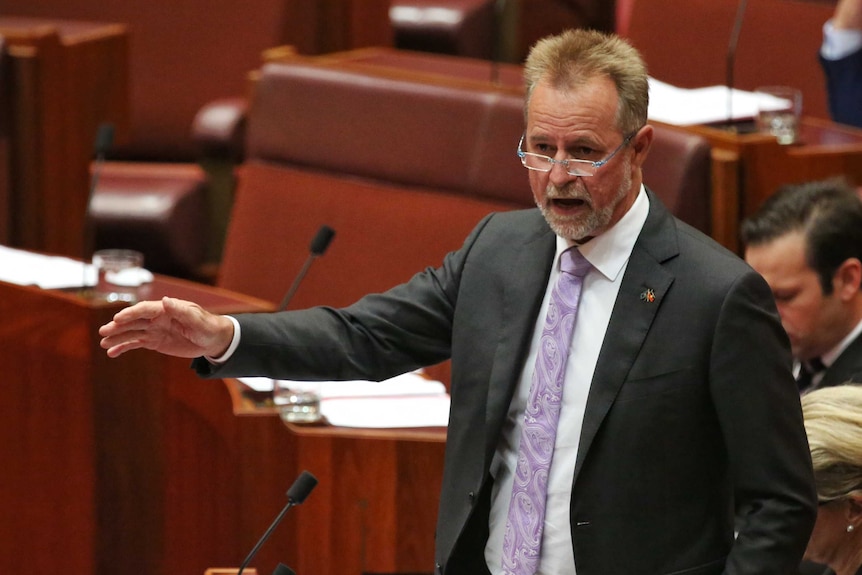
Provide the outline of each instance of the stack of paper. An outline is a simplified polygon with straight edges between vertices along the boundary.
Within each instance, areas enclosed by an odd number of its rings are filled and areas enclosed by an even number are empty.
[[[92,286],[96,284],[96,272],[93,266],[69,258],[57,256],[48,256],[26,251],[0,246],[0,281],[21,285],[35,285],[45,289],[53,289]]]
[[[332,425],[345,427],[378,428],[443,427],[448,424],[450,399],[442,382],[429,379],[418,372],[409,372],[381,382],[363,381],[333,381],[315,382],[278,380],[280,384],[296,390],[315,390],[321,397],[321,412],[326,421]],[[252,377],[239,379],[242,383],[257,391],[268,391],[274,389],[275,381],[268,378]]]
[[[756,93],[736,89],[730,90],[727,86],[721,85],[690,89],[681,88],[650,78],[649,82],[650,92],[650,102],[648,112],[649,119],[675,125],[690,125],[753,119],[757,115],[759,104]]]

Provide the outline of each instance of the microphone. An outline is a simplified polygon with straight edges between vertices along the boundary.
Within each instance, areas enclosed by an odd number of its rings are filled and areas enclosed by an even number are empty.
[[[296,575],[294,571],[282,563],[280,563],[273,572],[273,575]]]
[[[106,155],[113,142],[114,134],[114,126],[110,123],[102,123],[98,126],[94,146],[94,159],[91,169],[91,178],[89,190],[84,212],[82,256],[84,263],[84,278],[83,287],[86,287],[86,276],[87,262],[93,249],[95,240],[93,227],[90,216],[92,200],[98,185],[99,178]]]
[[[726,82],[728,90],[727,105],[727,124],[729,129],[733,129],[733,102],[734,74],[736,51],[746,8],[747,0],[739,0],[736,13],[734,20],[726,56]]]
[[[307,497],[317,484],[318,480],[309,471],[303,471],[288,490],[287,493],[288,502],[245,559],[239,569],[237,575],[241,575],[246,567],[254,557],[260,548],[266,541],[291,507],[302,504]],[[292,570],[283,565],[279,564],[273,575],[280,575],[293,574]]]
[[[324,254],[335,235],[335,231],[327,225],[322,225],[312,240],[310,246],[310,253],[299,273],[294,280],[288,291],[283,298],[278,310],[284,311],[295,293],[311,265],[314,259]]]

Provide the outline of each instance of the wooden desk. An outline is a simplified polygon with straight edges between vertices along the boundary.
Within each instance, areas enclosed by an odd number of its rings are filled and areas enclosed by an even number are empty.
[[[752,215],[769,196],[781,185],[842,176],[846,177],[855,185],[862,185],[862,130],[828,121],[814,118],[803,118],[800,144],[786,146],[779,145],[773,136],[757,133],[739,133],[707,125],[674,128],[695,132],[707,138],[713,146],[713,237],[728,248],[739,252],[739,225],[744,218]]]
[[[5,470],[0,479],[0,543],[0,572],[167,575],[202,572],[213,565],[239,565],[284,505],[286,491],[302,468],[313,472],[321,482],[303,506],[293,510],[252,562],[260,573],[270,573],[280,561],[303,573],[342,575],[430,571],[433,567],[433,536],[442,471],[444,430],[367,431],[312,427],[286,427],[268,402],[252,401],[228,381],[199,379],[189,368],[189,361],[140,350],[109,360],[98,344],[98,328],[123,306],[90,300],[78,294],[0,283],[0,362],[4,367],[4,415],[0,420],[0,442]],[[142,299],[156,299],[166,295],[194,301],[217,313],[272,310],[270,303],[212,287],[159,276],[139,293]]]
[[[297,471],[308,470],[321,481],[302,506],[291,511],[296,526],[294,547],[279,559],[299,573],[313,573],[321,575],[361,575],[365,573],[431,573],[434,569],[434,535],[442,476],[446,432],[444,428],[397,429],[353,429],[319,425],[285,424],[284,434],[292,436],[296,457]],[[234,399],[234,409],[238,416],[278,419],[276,408],[237,380],[224,380]],[[253,562],[261,573],[270,573],[277,563],[261,559]],[[269,512],[275,516],[275,508]]]
[[[3,401],[5,406],[0,428],[4,469],[0,479],[0,572],[68,573],[100,575],[131,573],[145,574],[202,573],[208,566],[238,564],[262,531],[243,503],[251,471],[269,515],[277,508],[294,473],[294,460],[271,452],[251,465],[259,437],[284,436],[279,420],[238,422],[231,412],[230,396],[219,381],[200,381],[188,368],[189,361],[137,350],[111,361],[98,345],[97,327],[109,320],[121,305],[95,302],[71,293],[0,283],[0,362],[4,369]],[[233,293],[168,278],[159,278],[143,292],[146,298],[168,294],[194,300],[216,312],[268,310],[271,304]],[[278,491],[267,487],[278,482]]]
[[[90,183],[89,170],[98,125],[103,122],[114,123],[119,142],[128,134],[129,110],[128,45],[127,31],[124,25],[11,17],[3,16],[0,20],[0,33],[7,43],[11,139],[10,221],[4,242],[12,246],[76,257],[83,257],[83,224]]]

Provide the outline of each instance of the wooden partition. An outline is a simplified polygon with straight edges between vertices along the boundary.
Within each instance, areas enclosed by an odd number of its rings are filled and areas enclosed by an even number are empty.
[[[339,575],[430,573],[434,572],[434,535],[442,476],[446,428],[388,429],[356,429],[335,427],[324,424],[287,424],[285,432],[292,437],[298,471],[309,470],[320,482],[302,506],[291,511],[296,528],[294,548],[280,560],[300,574]],[[231,391],[238,417],[277,417],[277,412],[265,396],[253,393],[239,381],[229,379],[224,381]],[[269,559],[253,562],[262,573],[269,573],[278,564]]]
[[[259,522],[247,515],[256,509],[243,498],[252,497],[267,507],[267,515],[280,506],[295,467],[284,428],[277,419],[239,421],[232,415],[230,395],[219,381],[200,381],[189,368],[189,361],[137,350],[112,361],[98,345],[97,329],[120,308],[118,304],[100,303],[73,293],[0,283],[0,362],[4,366],[3,389],[4,415],[0,420],[0,442],[4,467],[0,482],[0,573],[78,573],[87,575],[201,573],[209,566],[238,564],[259,534]],[[161,277],[141,294],[148,298],[169,294],[197,301],[214,311],[265,310],[271,306],[253,298]],[[242,491],[252,483],[257,491]]]
[[[97,23],[9,17],[0,17],[0,35],[6,39],[8,58],[6,76],[10,124],[11,182],[8,196],[10,220],[7,240],[10,245],[76,257],[83,256],[84,242],[83,224],[90,183],[89,168],[98,126],[105,121],[114,124],[117,139],[122,140],[128,132],[128,48],[127,29],[121,24]]]
[[[98,345],[98,330],[122,305],[95,301],[79,294],[0,283],[0,362],[4,367],[4,415],[0,420],[0,442],[5,470],[0,477],[0,551],[0,572],[165,575],[202,572],[213,566],[238,566],[287,502],[286,492],[301,470],[311,471],[321,482],[303,505],[291,511],[250,565],[268,574],[281,562],[300,573],[327,575],[420,572],[433,570],[433,537],[442,470],[445,430],[346,430],[322,426],[289,428],[280,420],[267,394],[253,394],[233,380],[201,380],[189,369],[189,360],[138,350],[110,360]],[[272,304],[224,290],[161,276],[139,293],[143,300],[168,295],[194,301],[217,313],[272,310]]]
[[[739,225],[744,218],[753,214],[768,197],[781,185],[842,176],[855,185],[862,185],[862,130],[825,120],[807,117],[802,119],[800,143],[792,145],[779,145],[774,136],[744,130],[740,132],[708,125],[699,125],[680,128],[706,137],[713,146],[712,236],[731,250],[739,251]]]

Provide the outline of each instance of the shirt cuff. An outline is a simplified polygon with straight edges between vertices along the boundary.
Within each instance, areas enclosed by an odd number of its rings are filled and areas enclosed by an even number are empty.
[[[213,364],[219,365],[228,361],[238,346],[240,339],[240,326],[238,321],[232,316],[225,316],[233,323],[234,327],[233,337],[229,346],[223,354],[217,357],[204,356],[207,361]]]
[[[827,60],[837,60],[845,57],[853,53],[862,48],[862,30],[856,29],[835,29],[832,24],[832,20],[828,20],[823,26],[823,41],[820,52],[822,57]]]

